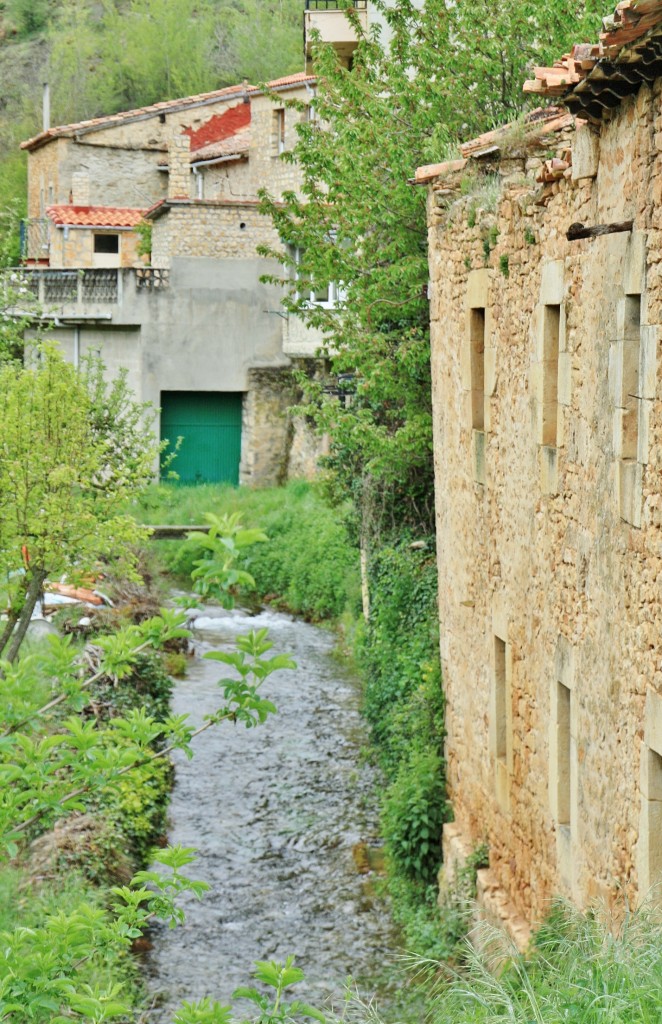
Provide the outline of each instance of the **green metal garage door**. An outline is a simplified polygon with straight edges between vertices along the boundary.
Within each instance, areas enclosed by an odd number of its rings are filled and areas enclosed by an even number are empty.
[[[166,452],[172,450],[178,437],[183,438],[176,458],[169,467],[178,474],[179,482],[187,484],[218,482],[238,483],[241,448],[241,421],[242,397],[240,393],[188,392],[163,391],[161,395],[161,439],[170,441]]]

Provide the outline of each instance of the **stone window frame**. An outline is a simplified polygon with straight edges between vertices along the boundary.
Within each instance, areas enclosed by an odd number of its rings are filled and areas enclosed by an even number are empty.
[[[649,456],[649,424],[656,387],[658,327],[647,324],[646,295],[646,232],[633,231],[628,241],[624,262],[623,295],[616,308],[616,337],[610,349],[610,389],[614,409],[613,432],[615,496],[619,518],[637,529],[642,525],[643,477]],[[638,331],[634,324],[638,314]]]
[[[272,112],[272,155],[277,157],[286,151],[286,107],[275,107]]]
[[[556,832],[557,864],[561,881],[569,893],[573,891],[575,866],[574,847],[577,840],[578,816],[578,714],[575,681],[575,650],[566,638],[559,636],[557,641],[550,692],[549,741],[549,805]],[[559,700],[567,701],[567,706],[561,706]]]
[[[662,884],[662,696],[650,688],[646,694],[644,721],[644,737],[641,746],[640,775],[640,794],[641,798],[639,836],[637,843],[637,866],[640,902],[649,896],[651,889]],[[656,903],[661,903],[661,895],[658,891],[655,898]]]
[[[509,636],[509,625],[508,618],[501,600],[497,597],[494,602],[492,620],[489,734],[490,756],[497,804],[503,812],[508,813],[510,808],[510,781],[513,769],[513,734],[512,703],[513,651]]]
[[[565,291],[565,260],[550,260],[543,264],[538,302],[534,314],[534,350],[531,370],[534,407],[535,441],[539,449],[540,486],[542,494],[551,496],[558,493],[558,472],[559,450],[563,447],[564,409],[570,405],[571,387],[571,361],[567,346]]]
[[[491,428],[491,406],[490,399],[494,394],[496,385],[492,314],[489,300],[490,290],[490,273],[488,269],[473,270],[468,274],[466,300],[466,324],[461,353],[461,369],[462,387],[465,397],[465,420],[471,432],[471,448],[472,470],[474,482],[482,486],[486,485],[486,438]],[[476,372],[476,311],[482,311],[484,318],[482,361],[480,373]],[[477,401],[482,403],[482,430],[474,424],[481,419],[476,416]]]

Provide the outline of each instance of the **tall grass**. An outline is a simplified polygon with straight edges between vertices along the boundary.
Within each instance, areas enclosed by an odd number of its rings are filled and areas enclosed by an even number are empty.
[[[190,525],[203,523],[204,512],[222,514],[240,513],[244,526],[262,528],[270,538],[267,543],[254,545],[245,566],[256,580],[256,598],[268,597],[272,603],[315,621],[338,618],[347,608],[356,612],[360,599],[359,559],[343,521],[343,509],[332,509],[322,500],[316,487],[304,481],[296,481],[284,487],[254,490],[223,485],[189,487],[162,485],[150,488],[132,512],[149,525],[168,524]],[[201,556],[201,548],[194,542],[152,541],[158,548],[158,558],[172,574],[188,580],[195,560]]]
[[[569,906],[558,904],[535,937],[531,954],[525,956],[515,955],[502,934],[492,933],[483,936],[489,948],[488,956],[469,951],[464,969],[450,984],[441,983],[432,1002],[430,1017],[432,1024],[492,1024],[503,1021],[520,1024],[658,1024],[662,1019],[662,920],[647,907],[635,913],[626,913],[622,921],[616,922],[608,913],[593,911],[583,914]]]

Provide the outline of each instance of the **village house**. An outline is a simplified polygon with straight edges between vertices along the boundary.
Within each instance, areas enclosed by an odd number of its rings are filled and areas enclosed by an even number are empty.
[[[99,352],[111,374],[124,367],[137,399],[159,407],[161,438],[183,438],[174,468],[183,482],[228,480],[235,483],[268,484],[314,471],[318,446],[301,422],[286,411],[298,397],[292,368],[311,365],[321,338],[282,311],[280,288],[260,282],[262,274],[282,275],[282,265],[257,255],[260,243],[278,247],[279,240],[270,220],[258,212],[258,191],[264,187],[276,196],[299,187],[299,168],[279,158],[296,143],[296,123],[307,114],[286,105],[294,98],[309,106],[316,80],[304,72],[269,83],[267,93],[247,83],[70,125],[48,128],[22,145],[28,154],[28,215],[23,234],[25,274],[58,343],[75,363],[91,350]],[[331,294],[315,301],[334,301]]]
[[[488,918],[505,924],[521,947],[559,893],[585,908],[596,898],[612,906],[640,903],[662,876],[662,377],[658,358],[662,317],[662,0],[623,0],[605,24],[597,45],[578,45],[551,68],[538,68],[524,89],[560,106],[536,110],[522,123],[468,142],[459,160],[419,169],[415,181],[428,186],[428,205],[441,648],[446,699],[448,783],[455,819],[443,832],[447,873],[483,841],[489,845],[489,866],[478,874],[478,900]]]

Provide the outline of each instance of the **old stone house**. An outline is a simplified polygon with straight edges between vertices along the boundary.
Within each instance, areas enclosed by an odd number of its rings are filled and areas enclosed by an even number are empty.
[[[505,923],[521,946],[558,893],[585,907],[593,900],[640,902],[662,877],[662,378],[659,355],[662,314],[662,0],[624,0],[606,21],[598,44],[577,46],[552,68],[537,68],[526,89],[561,106],[537,110],[522,124],[491,133],[464,146],[460,160],[418,169],[416,181],[428,187],[441,648],[447,704],[448,783],[456,820],[445,828],[444,845],[448,870],[484,840],[489,846],[489,867],[478,873],[479,902],[488,916]]]
[[[299,168],[279,159],[296,141],[295,123],[307,114],[286,106],[291,98],[310,103],[316,79],[304,73],[270,82],[268,94],[246,83],[211,93],[183,98],[76,124],[48,128],[22,145],[28,154],[28,217],[24,232],[26,274],[59,343],[75,362],[90,350],[98,350],[111,373],[123,366],[137,398],[160,408],[162,438],[184,437],[175,466],[182,481],[222,480],[261,484],[314,470],[316,451],[312,438],[286,411],[296,398],[292,367],[314,357],[320,338],[282,313],[280,288],[260,283],[263,273],[281,274],[281,265],[258,256],[258,244],[279,245],[270,221],[258,213],[258,190],[264,186],[274,195],[299,187]],[[151,242],[151,257],[138,254]]]

